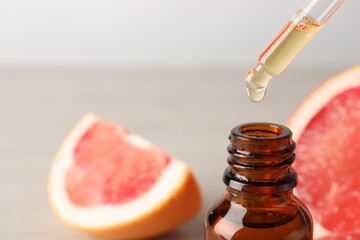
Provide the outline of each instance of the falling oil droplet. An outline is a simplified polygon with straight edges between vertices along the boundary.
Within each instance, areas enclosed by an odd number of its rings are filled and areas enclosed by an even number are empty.
[[[247,89],[247,93],[250,99],[254,102],[258,102],[262,101],[265,95],[267,86],[272,77],[259,63],[255,68],[249,71],[245,76],[246,85]]]
[[[266,88],[259,88],[255,89],[248,87],[247,88],[247,93],[250,99],[254,102],[258,102],[262,101],[264,97],[266,92]]]

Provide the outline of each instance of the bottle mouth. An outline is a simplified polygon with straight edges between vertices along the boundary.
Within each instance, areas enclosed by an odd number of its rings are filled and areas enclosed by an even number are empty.
[[[285,126],[278,124],[262,122],[257,123],[247,123],[238,125],[232,129],[229,138],[231,143],[229,152],[238,152],[236,153],[244,157],[249,154],[248,158],[255,158],[257,157],[262,158],[261,156],[266,156],[274,154],[281,155],[285,152],[292,152],[295,148],[295,144],[292,140],[292,133],[290,129]],[[251,161],[255,161],[254,159]]]
[[[237,137],[244,138],[261,140],[262,139],[275,139],[287,137],[291,137],[292,133],[290,129],[284,126],[278,124],[270,123],[248,123],[240,125],[239,125],[232,130],[232,134]]]

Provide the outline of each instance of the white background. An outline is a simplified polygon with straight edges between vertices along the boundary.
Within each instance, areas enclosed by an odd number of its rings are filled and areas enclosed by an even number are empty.
[[[252,67],[261,52],[304,2],[303,0],[126,0],[0,0],[0,68],[86,68],[90,67],[103,68],[165,68]],[[347,0],[344,4],[300,56],[294,61],[293,66],[304,67],[343,67],[360,63],[360,36],[359,32],[360,14],[360,0]]]

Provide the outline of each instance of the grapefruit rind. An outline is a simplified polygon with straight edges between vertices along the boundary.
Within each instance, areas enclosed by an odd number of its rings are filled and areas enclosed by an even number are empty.
[[[61,146],[55,158],[50,172],[49,187],[49,197],[52,207],[58,216],[67,224],[79,230],[99,236],[111,239],[131,239],[155,236],[168,232],[189,219],[198,212],[201,206],[201,198],[200,191],[195,179],[186,164],[181,161],[172,159],[151,188],[142,195],[132,201],[121,204],[115,205],[110,204],[85,207],[80,207],[72,203],[66,192],[65,183],[65,178],[67,170],[73,166],[73,154],[76,144],[87,130],[98,120],[98,117],[90,113],[83,117]],[[143,148],[154,147],[148,141],[137,135],[129,133],[127,137],[129,142]]]

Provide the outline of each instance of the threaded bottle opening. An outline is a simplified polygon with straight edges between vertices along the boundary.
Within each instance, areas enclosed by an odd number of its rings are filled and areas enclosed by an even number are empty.
[[[278,124],[268,123],[247,123],[245,124],[239,125],[232,129],[230,137],[231,146],[235,149],[240,153],[255,155],[259,155],[260,158],[263,155],[271,155],[279,153],[283,151],[294,151],[295,145],[292,139],[292,133],[290,129],[284,126]]]
[[[295,157],[294,153],[295,147],[295,143],[292,139],[292,133],[290,129],[282,125],[270,123],[249,123],[240,125],[232,129],[229,139],[231,143],[228,147],[229,155],[227,161],[229,166],[224,173],[224,181],[226,185],[231,186],[237,189],[242,188],[243,184],[254,186],[277,186],[278,189],[287,190],[292,189],[296,184],[296,174],[291,167]]]

